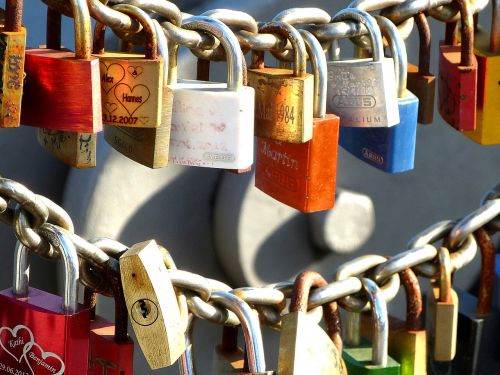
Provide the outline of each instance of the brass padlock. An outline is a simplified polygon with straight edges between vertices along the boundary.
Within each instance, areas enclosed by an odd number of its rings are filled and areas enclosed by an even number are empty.
[[[248,84],[255,89],[255,136],[293,143],[304,143],[312,139],[314,76],[306,72],[306,51],[304,42],[298,31],[292,26],[283,22],[273,21],[264,24],[259,27],[259,33],[275,33],[289,40],[293,47],[295,56],[295,63],[294,70],[264,67],[264,51],[253,51],[251,70],[248,68]]]
[[[167,86],[169,79],[168,67],[169,65],[169,52],[166,38],[158,22],[148,17],[144,17],[143,12],[139,12],[137,7],[128,6],[128,13],[141,21],[143,28],[152,40],[147,44],[151,44],[150,48],[157,48],[161,61],[163,74],[161,104],[161,121],[158,127],[152,128],[142,128],[126,126],[104,126],[104,138],[112,147],[125,156],[141,164],[151,168],[160,168],[168,165],[168,160],[172,112],[173,95],[171,89]],[[106,93],[103,90],[103,99]],[[122,6],[117,9],[124,9]]]
[[[21,102],[23,90],[25,52],[26,44],[26,30],[22,25],[22,16],[23,0],[6,1],[5,18],[5,23],[0,26],[0,53],[1,75],[0,112],[0,127],[8,128],[19,127],[21,111]]]

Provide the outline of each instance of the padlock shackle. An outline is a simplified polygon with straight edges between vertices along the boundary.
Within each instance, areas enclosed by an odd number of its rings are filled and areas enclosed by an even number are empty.
[[[72,313],[76,311],[77,307],[77,297],[79,274],[79,264],[77,252],[75,246],[71,240],[72,239],[56,226],[49,223],[45,223],[37,229],[38,234],[47,240],[61,256],[64,263],[65,277],[63,303],[63,310],[67,313]],[[16,262],[14,266],[13,294],[20,297],[27,297],[29,289],[29,268],[28,255],[29,249],[18,243],[16,246],[14,258]]]
[[[333,17],[332,22],[351,20],[357,21],[365,26],[369,33],[372,44],[372,54],[374,61],[382,61],[384,57],[383,52],[383,45],[382,36],[379,28],[375,19],[368,13],[362,10],[354,8],[345,8],[340,11]]]
[[[307,73],[307,59],[305,43],[297,29],[291,25],[283,22],[275,21],[267,22],[259,26],[259,33],[268,33],[275,34],[287,39],[290,43],[294,52],[294,62],[293,73],[294,77],[304,77]],[[261,51],[254,51],[252,59],[253,62],[257,63],[263,67],[264,62],[263,57],[263,53],[254,53],[257,52],[263,52]],[[257,57],[258,62],[253,58]]]
[[[460,66],[473,66],[474,56],[473,52],[474,44],[474,29],[473,8],[471,4],[470,0],[457,0],[460,5],[461,11],[460,10],[461,22],[461,57]]]
[[[495,245],[488,231],[483,228],[481,228],[473,232],[481,252],[481,267],[477,306],[476,313],[478,317],[484,317],[489,316],[492,310],[493,292],[495,285],[495,272],[496,252]]]
[[[388,360],[388,336],[389,330],[387,306],[382,294],[378,286],[373,280],[366,278],[362,278],[361,281],[366,295],[369,301],[372,315],[372,319],[374,323],[374,327],[372,341],[372,364],[376,366],[386,367]]]
[[[126,4],[117,4],[111,8],[125,14],[126,14],[135,19],[142,25],[146,36],[145,51],[145,59],[152,60],[158,60],[158,36],[152,19],[141,9],[135,6]],[[103,54],[105,50],[104,43],[105,45],[105,31],[107,27],[104,23],[97,23],[94,30],[93,54]]]
[[[499,37],[500,39],[500,4],[497,2],[500,0],[492,0],[492,18],[490,34],[490,50],[493,54],[499,52],[500,44]]]
[[[320,43],[316,37],[309,31],[301,29],[299,31],[304,41],[306,49],[312,68],[314,80],[313,117],[316,118],[324,118],[326,114],[326,104],[328,80],[328,72],[326,56]]]
[[[165,35],[161,26],[157,20],[152,20],[154,28],[155,33],[157,38],[157,50],[159,55],[162,59],[163,63],[163,88],[167,87],[169,80],[169,63],[170,65],[169,54],[168,41]]]
[[[183,21],[182,28],[189,30],[199,30],[204,31],[212,35],[219,40],[225,52],[228,67],[227,84],[227,89],[231,91],[239,91],[243,86],[243,72],[244,68],[242,52],[237,38],[228,26],[216,19],[205,16],[192,16]]]
[[[62,15],[56,10],[50,7],[47,7],[47,12],[46,35],[46,44],[48,49],[59,50],[61,49],[61,27]]]
[[[17,32],[21,31],[22,27],[23,2],[24,0],[6,0],[5,7],[5,31],[13,32]]]
[[[90,59],[91,57],[92,44],[91,29],[91,19],[88,5],[86,0],[70,0],[71,5],[73,10],[74,20],[75,44],[75,59]]]
[[[394,69],[396,78],[397,96],[399,98],[403,98],[406,96],[407,74],[407,67],[408,65],[406,49],[406,45],[397,28],[390,20],[383,16],[377,16],[375,17],[382,33],[382,34],[386,36],[388,40],[392,58],[394,62]]]
[[[439,290],[439,302],[447,302],[451,300],[452,280],[452,266],[449,251],[446,247],[440,247],[438,250],[439,274],[438,278]]]
[[[422,329],[422,321],[423,305],[421,289],[418,278],[412,269],[408,268],[399,273],[400,279],[405,291],[406,301],[406,329],[409,331],[418,331]]]
[[[430,75],[430,68],[431,46],[431,34],[430,27],[427,18],[427,16],[422,12],[415,15],[414,18],[417,28],[419,36],[419,52],[418,69],[419,75]]]
[[[229,292],[223,291],[217,291],[211,294],[211,300],[219,304],[235,313],[239,320],[244,334],[249,371],[253,373],[257,372],[265,372],[265,361],[264,350],[260,326],[259,320],[250,307],[245,301]]]

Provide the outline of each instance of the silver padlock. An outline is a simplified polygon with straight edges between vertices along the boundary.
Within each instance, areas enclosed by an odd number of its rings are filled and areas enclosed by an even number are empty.
[[[384,57],[382,37],[376,21],[370,14],[358,9],[348,8],[340,11],[334,16],[332,22],[348,20],[355,20],[365,25],[368,30],[372,44],[372,51],[373,59],[334,60],[328,62],[328,78],[327,109],[329,113],[334,113],[341,117],[341,126],[350,127],[389,127],[400,123],[397,101],[393,59]]]
[[[230,29],[220,21],[206,16],[189,17],[182,26],[186,29],[206,31],[218,38],[225,51],[228,65],[228,84],[200,81],[181,81],[171,86],[174,95],[173,106],[170,148],[170,161],[176,164],[204,167],[228,169],[245,169],[251,167],[253,160],[253,143],[255,94],[254,89],[243,85],[243,77],[244,63],[242,53],[237,39]]]

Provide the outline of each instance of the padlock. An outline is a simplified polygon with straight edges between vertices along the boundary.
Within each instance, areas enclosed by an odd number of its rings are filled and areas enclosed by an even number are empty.
[[[0,26],[0,55],[1,81],[0,86],[2,89],[0,97],[0,127],[6,128],[19,127],[21,112],[21,101],[23,90],[25,53],[26,43],[26,30],[22,25],[22,16],[23,0],[6,1],[5,18],[4,24]]]
[[[65,277],[64,298],[28,286],[29,272],[28,249],[18,242],[14,256],[14,288],[0,291],[0,305],[2,306],[0,316],[0,366],[3,372],[13,374],[64,374],[86,375],[88,367],[90,321],[90,310],[77,303],[78,280],[79,276],[77,252],[70,238],[56,227],[45,223],[38,231],[60,254],[64,262]]]
[[[380,25],[382,32],[389,38],[394,68],[397,73],[396,81],[397,85],[397,101],[400,121],[397,125],[389,127],[371,127],[367,128],[342,126],[340,130],[339,143],[343,148],[361,160],[372,166],[385,172],[392,173],[404,172],[413,169],[414,164],[418,110],[418,98],[412,93],[406,89],[407,67],[407,59],[405,43],[394,24],[386,18],[381,16],[375,16]],[[378,54],[374,49],[374,55]]]
[[[455,374],[485,375],[498,373],[500,367],[500,358],[496,349],[500,346],[500,341],[498,333],[500,329],[500,312],[492,306],[494,284],[495,256],[495,244],[486,229],[480,228],[475,233],[475,237],[481,252],[482,257],[478,298],[463,290],[457,289],[459,301],[458,316],[457,350],[453,365]]]
[[[461,45],[456,44],[456,22],[448,23],[445,41],[440,44],[439,65],[438,100],[438,109],[442,118],[449,124],[459,131],[474,130],[476,126],[477,84],[477,60],[473,53],[474,38],[473,27],[473,16],[470,0],[460,0],[461,28]]]
[[[196,319],[194,315],[191,312],[188,317],[188,323],[186,332],[185,337],[185,343],[186,349],[181,356],[178,362],[180,375],[196,375],[196,368],[194,359],[193,346],[193,332]]]
[[[291,143],[303,143],[311,140],[313,131],[313,102],[314,80],[313,75],[306,72],[306,53],[305,44],[297,29],[287,23],[272,21],[259,26],[259,33],[274,33],[286,39],[292,44],[295,59],[294,70],[264,67],[264,51],[252,51],[252,67],[248,71],[248,84],[255,89],[255,136]]]
[[[457,324],[458,316],[458,297],[456,292],[452,288],[450,255],[448,249],[441,247],[438,254],[440,269],[437,286],[432,285],[427,294],[426,327],[428,334],[428,342],[429,354],[434,361],[443,362],[451,361],[455,357],[456,351]]]
[[[303,38],[315,72],[313,138],[305,143],[296,144],[257,137],[255,186],[272,197],[303,212],[312,212],[330,209],[334,206],[338,143],[339,119],[335,114],[325,114],[326,100],[326,79],[327,73],[326,58],[319,42],[312,34],[305,30],[300,31]]]
[[[223,326],[222,339],[221,344],[216,345],[213,352],[212,367],[212,373],[216,374],[232,372],[236,372],[244,369],[245,361],[245,354],[242,349],[238,345],[238,327],[228,326]]]
[[[37,141],[45,150],[61,161],[73,167],[80,168],[90,168],[95,167],[96,163],[97,134],[93,133],[70,132],[52,129],[39,128],[37,132]],[[61,14],[49,7],[47,9],[47,48],[54,51],[61,50]]]
[[[93,54],[99,58],[103,120],[103,124],[126,127],[147,128],[157,128],[162,121],[163,64],[162,59],[158,52],[157,35],[151,18],[140,8],[127,4],[117,4],[111,8],[139,20],[146,33],[147,38],[145,46],[145,54],[129,54],[108,52],[104,51],[105,32],[106,26],[100,22],[95,28]],[[172,111],[167,111],[170,116]]]
[[[90,328],[89,363],[89,368],[88,375],[99,375],[103,374],[112,375],[133,375],[133,365],[134,343],[128,335],[127,330],[128,320],[128,316],[119,275],[115,275],[112,270],[108,270],[104,276],[106,282],[110,283],[115,304],[115,323],[109,321],[101,317],[96,315],[96,303],[97,295],[91,288],[85,288],[85,305],[92,309],[92,314]]]
[[[99,81],[99,60],[91,55],[91,24],[88,6],[85,1],[80,0],[71,2],[74,16],[75,42],[75,53],[65,50],[46,48],[26,49],[25,69],[26,77],[22,102],[23,109],[21,117],[21,124],[43,128],[74,132],[94,133],[102,131],[101,93]]]
[[[363,289],[370,303],[373,327],[371,343],[372,347],[352,342],[350,346],[346,346],[343,351],[343,357],[349,374],[382,374],[386,375],[393,374],[400,374],[400,364],[388,355],[388,319],[386,303],[376,283],[370,279],[362,278]],[[359,329],[359,320],[355,323],[356,327],[352,324],[347,324],[348,330]],[[347,332],[346,336],[353,336],[353,332]]]
[[[248,304],[243,300],[237,296],[227,291],[217,291],[212,293],[210,300],[235,313],[240,322],[244,336],[245,348],[248,370],[237,370],[234,372],[225,372],[226,375],[232,374],[261,375],[271,375],[275,372],[265,370],[266,366],[264,354],[264,350],[262,337],[259,320]]]
[[[419,101],[418,112],[418,122],[421,124],[430,124],[433,122],[435,90],[435,76],[430,73],[431,41],[431,33],[427,18],[424,13],[419,13],[413,17],[417,26],[420,41],[419,48],[419,59],[418,66],[412,64],[408,64],[407,88],[418,97]]]
[[[169,366],[175,362],[185,350],[185,342],[184,338],[185,328],[180,313],[174,288],[170,280],[159,248],[155,241],[151,240],[139,243],[129,248],[120,258],[120,271],[126,305],[137,340],[147,361],[152,369]]]
[[[381,33],[374,18],[363,10],[352,8],[346,8],[337,13],[333,18],[332,22],[347,20],[354,20],[365,25],[369,32],[372,44],[373,59],[361,59],[328,61],[328,81],[327,110],[341,117],[341,127],[389,127],[400,123],[396,93],[396,84],[393,61],[383,56],[383,46]]]
[[[500,76],[500,52],[498,44],[498,39],[500,35],[498,16],[495,16],[492,20],[490,35],[479,30],[474,39],[474,54],[477,60],[478,66],[476,128],[474,131],[464,132],[467,137],[480,144],[487,145],[500,144],[500,130],[498,124],[498,103],[500,103],[500,92],[499,88]],[[497,15],[499,11],[499,6],[497,2],[492,2],[493,10],[493,14]]]
[[[151,168],[160,168],[166,166],[168,162],[169,145],[172,114],[172,107],[173,97],[171,89],[167,86],[168,82],[168,71],[169,57],[167,41],[162,29],[156,21],[150,19],[149,17],[145,18],[143,12],[139,12],[137,7],[129,6],[131,10],[129,10],[137,19],[142,20],[143,28],[153,39],[152,44],[156,47],[161,58],[163,76],[161,100],[161,120],[159,126],[154,128],[143,128],[124,126],[107,126],[105,123],[104,132],[104,138],[113,148],[127,157],[141,164]],[[103,69],[103,63],[101,63],[101,69]],[[108,70],[110,68],[115,69],[108,65]],[[103,90],[103,97],[106,95]],[[141,71],[141,75],[146,73]]]
[[[200,30],[212,34],[218,38],[226,53],[228,66],[228,84],[210,82],[194,81],[181,81],[171,85],[174,94],[170,147],[169,154],[172,163],[184,165],[228,169],[244,169],[250,167],[253,161],[253,141],[254,91],[251,87],[243,86],[243,57],[236,37],[228,27],[218,20],[204,16],[191,17],[183,23],[183,28],[191,30]]]
[[[343,374],[341,355],[337,347],[330,337],[335,333],[335,323],[331,319],[326,321],[330,335],[307,315],[307,309],[309,292],[312,287],[322,287],[328,284],[326,280],[318,273],[311,271],[305,271],[298,275],[295,281],[290,304],[290,312],[282,317],[278,363],[278,371],[279,375],[306,374]],[[322,307],[324,311],[329,310],[337,310],[336,303],[331,303]]]

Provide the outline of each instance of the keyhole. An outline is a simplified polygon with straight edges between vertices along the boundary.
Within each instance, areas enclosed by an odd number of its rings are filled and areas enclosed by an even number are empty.
[[[139,307],[141,311],[143,318],[145,318],[146,319],[150,312],[146,303],[144,300],[140,300],[142,301],[139,301]]]
[[[154,323],[158,318],[159,313],[157,304],[149,299],[145,298],[143,299],[139,299],[132,305],[130,313],[133,321],[138,324],[142,326],[148,326]]]

